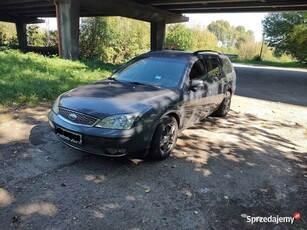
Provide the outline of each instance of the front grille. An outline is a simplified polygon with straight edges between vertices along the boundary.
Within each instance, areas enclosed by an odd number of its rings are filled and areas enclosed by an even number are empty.
[[[91,116],[87,115],[74,111],[63,108],[59,108],[59,115],[60,115],[66,119],[76,124],[86,125],[90,125],[91,126],[95,124],[98,120],[98,119]]]

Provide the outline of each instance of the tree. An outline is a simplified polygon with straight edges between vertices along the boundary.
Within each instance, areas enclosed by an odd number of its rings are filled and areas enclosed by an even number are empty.
[[[176,24],[176,25],[168,27],[166,39],[166,43],[165,47],[168,49],[183,50],[189,50],[192,48],[193,40],[193,35],[192,30],[186,27],[185,25],[181,24]]]
[[[48,30],[44,31],[43,41],[44,45],[44,46],[49,47],[54,47],[58,46],[58,34],[57,30]]]
[[[81,57],[87,59],[99,59],[105,62],[117,63],[121,63],[130,59],[135,56],[148,50],[149,50],[149,24],[144,22],[121,17],[96,17],[94,18],[83,18],[81,22],[80,49]]]
[[[88,59],[99,59],[100,57],[99,53],[101,53],[100,46],[103,45],[104,41],[105,33],[104,31],[107,26],[106,18],[94,17],[92,18],[83,18],[81,22],[80,46],[80,53],[83,58]]]
[[[190,50],[192,51],[204,49],[209,49],[216,50],[217,48],[217,39],[215,35],[206,29],[203,29],[199,26],[191,28],[186,27],[184,24],[177,24],[168,27],[166,35],[166,46],[165,44],[166,49],[185,50]]]
[[[222,42],[224,46],[231,46],[235,44],[236,36],[236,32],[235,28],[230,25],[228,21],[222,20],[212,21],[208,26],[208,30],[215,34],[218,39],[218,40]]]
[[[33,46],[45,46],[46,44],[46,32],[45,30],[40,28],[39,25],[33,24],[27,26],[27,37],[28,45]]]
[[[262,23],[264,30],[266,41],[270,46],[275,47],[275,53],[279,56],[284,53],[289,53],[294,57],[301,62],[307,63],[307,54],[306,50],[307,36],[307,25],[306,27],[307,19],[307,13],[292,13],[284,12],[282,13],[269,13],[265,18]]]
[[[246,31],[244,26],[238,26],[234,28],[236,32],[236,38],[235,45],[237,49],[240,49],[241,46],[247,43],[254,43],[255,38],[254,37],[254,32],[250,30]]]
[[[292,30],[292,31],[289,36],[289,43],[293,44],[293,46],[289,47],[289,52],[295,57],[303,62],[307,63],[307,50],[306,52],[307,44],[307,26],[306,24],[302,24],[300,25],[296,25]]]
[[[0,46],[1,44],[6,45],[10,45],[12,41],[15,41],[17,37],[16,33],[16,29],[15,24],[11,23],[4,22],[0,22]]]
[[[194,27],[196,28],[192,28],[193,37],[192,48],[191,50],[195,51],[198,50],[217,50],[218,48],[217,43],[218,45],[218,40],[216,36],[213,33],[206,29],[202,29],[199,27]]]

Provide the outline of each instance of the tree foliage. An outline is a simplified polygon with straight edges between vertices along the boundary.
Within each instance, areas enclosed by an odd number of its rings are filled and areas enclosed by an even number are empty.
[[[191,50],[199,50],[204,49],[213,50],[217,50],[218,46],[218,40],[216,36],[211,32],[207,29],[201,29],[200,27],[196,27],[192,29],[193,35],[193,41]]]
[[[217,39],[215,35],[206,29],[203,29],[199,27],[189,28],[184,25],[185,24],[175,24],[177,25],[172,25],[168,27],[166,35],[166,43],[165,47],[168,49],[183,50],[192,50],[209,49],[216,50],[217,48]]]
[[[280,55],[284,53],[288,53],[297,59],[302,62],[307,63],[307,54],[306,50],[307,44],[307,13],[292,13],[285,12],[281,13],[269,13],[262,22],[266,39],[269,45],[275,48],[276,54]]]
[[[242,26],[236,26],[238,27],[233,27],[235,35],[235,47],[238,49],[240,49],[241,46],[247,43],[255,43],[254,32],[250,30],[246,31],[244,27]]]
[[[176,24],[176,25],[168,27],[165,47],[168,49],[183,50],[187,50],[191,49],[193,41],[193,35],[192,30],[187,28],[185,25],[181,24]]]
[[[35,25],[28,25],[27,28],[27,39],[28,45],[33,46],[37,45],[37,44],[41,45],[42,43],[42,38],[41,34],[39,30],[39,26],[34,24]]]
[[[208,30],[210,31],[217,36],[218,40],[221,41],[224,47],[231,47],[236,46],[237,49],[239,49],[242,43],[243,44],[244,44],[248,42],[254,42],[254,35],[253,31],[249,30],[247,32],[243,26],[239,26],[235,27],[230,25],[228,21],[222,20],[212,21],[208,26]]]
[[[7,45],[9,45],[13,43],[16,43],[17,37],[16,33],[16,29],[15,24],[12,23],[0,22],[0,44]]]
[[[57,46],[58,42],[58,36],[57,31],[51,31],[53,30],[48,31],[45,29],[36,24],[31,24],[27,26],[27,41],[28,45],[33,46]],[[0,44],[3,45],[7,45],[9,46],[14,45],[18,45],[17,35],[16,31],[16,27],[15,24],[11,23],[4,22],[0,22]]]
[[[218,21],[211,22],[208,26],[208,30],[215,34],[217,36],[218,40],[222,42],[224,46],[230,46],[234,44],[235,37],[235,33],[228,21],[222,20],[216,20]]]
[[[45,37],[44,35],[43,40],[44,46],[54,47],[58,46],[58,34],[57,30],[51,30],[47,31],[46,29],[45,33]]]
[[[105,62],[114,63],[121,63],[128,60],[137,55],[150,49],[149,48],[150,41],[149,40],[150,32],[148,23],[120,17],[97,17],[93,18],[83,18],[81,24],[81,33],[80,38],[81,56],[86,59],[99,59]]]
[[[45,29],[36,24],[32,24],[27,26],[27,41],[29,46],[46,46],[44,47],[53,46],[57,46],[58,42],[58,35],[57,31],[52,30],[48,30],[48,31]]]

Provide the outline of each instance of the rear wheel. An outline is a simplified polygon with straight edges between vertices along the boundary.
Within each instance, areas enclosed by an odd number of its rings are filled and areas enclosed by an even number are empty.
[[[159,127],[157,127],[153,137],[149,151],[149,155],[148,157],[152,159],[161,160],[168,158],[173,150],[176,144],[178,132],[178,126],[177,122],[175,118],[171,116],[166,116],[162,118],[161,119],[158,126]]]
[[[229,111],[230,110],[231,100],[231,96],[232,96],[230,91],[227,91],[225,94],[224,100],[223,101],[220,105],[218,109],[211,115],[215,116],[220,117],[225,117]]]

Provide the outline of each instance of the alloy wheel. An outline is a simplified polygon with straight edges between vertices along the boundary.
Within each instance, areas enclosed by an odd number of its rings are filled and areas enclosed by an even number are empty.
[[[160,148],[163,153],[167,153],[173,147],[176,137],[175,132],[175,128],[174,124],[170,123],[171,124],[166,125],[163,130],[162,133],[160,143]]]

